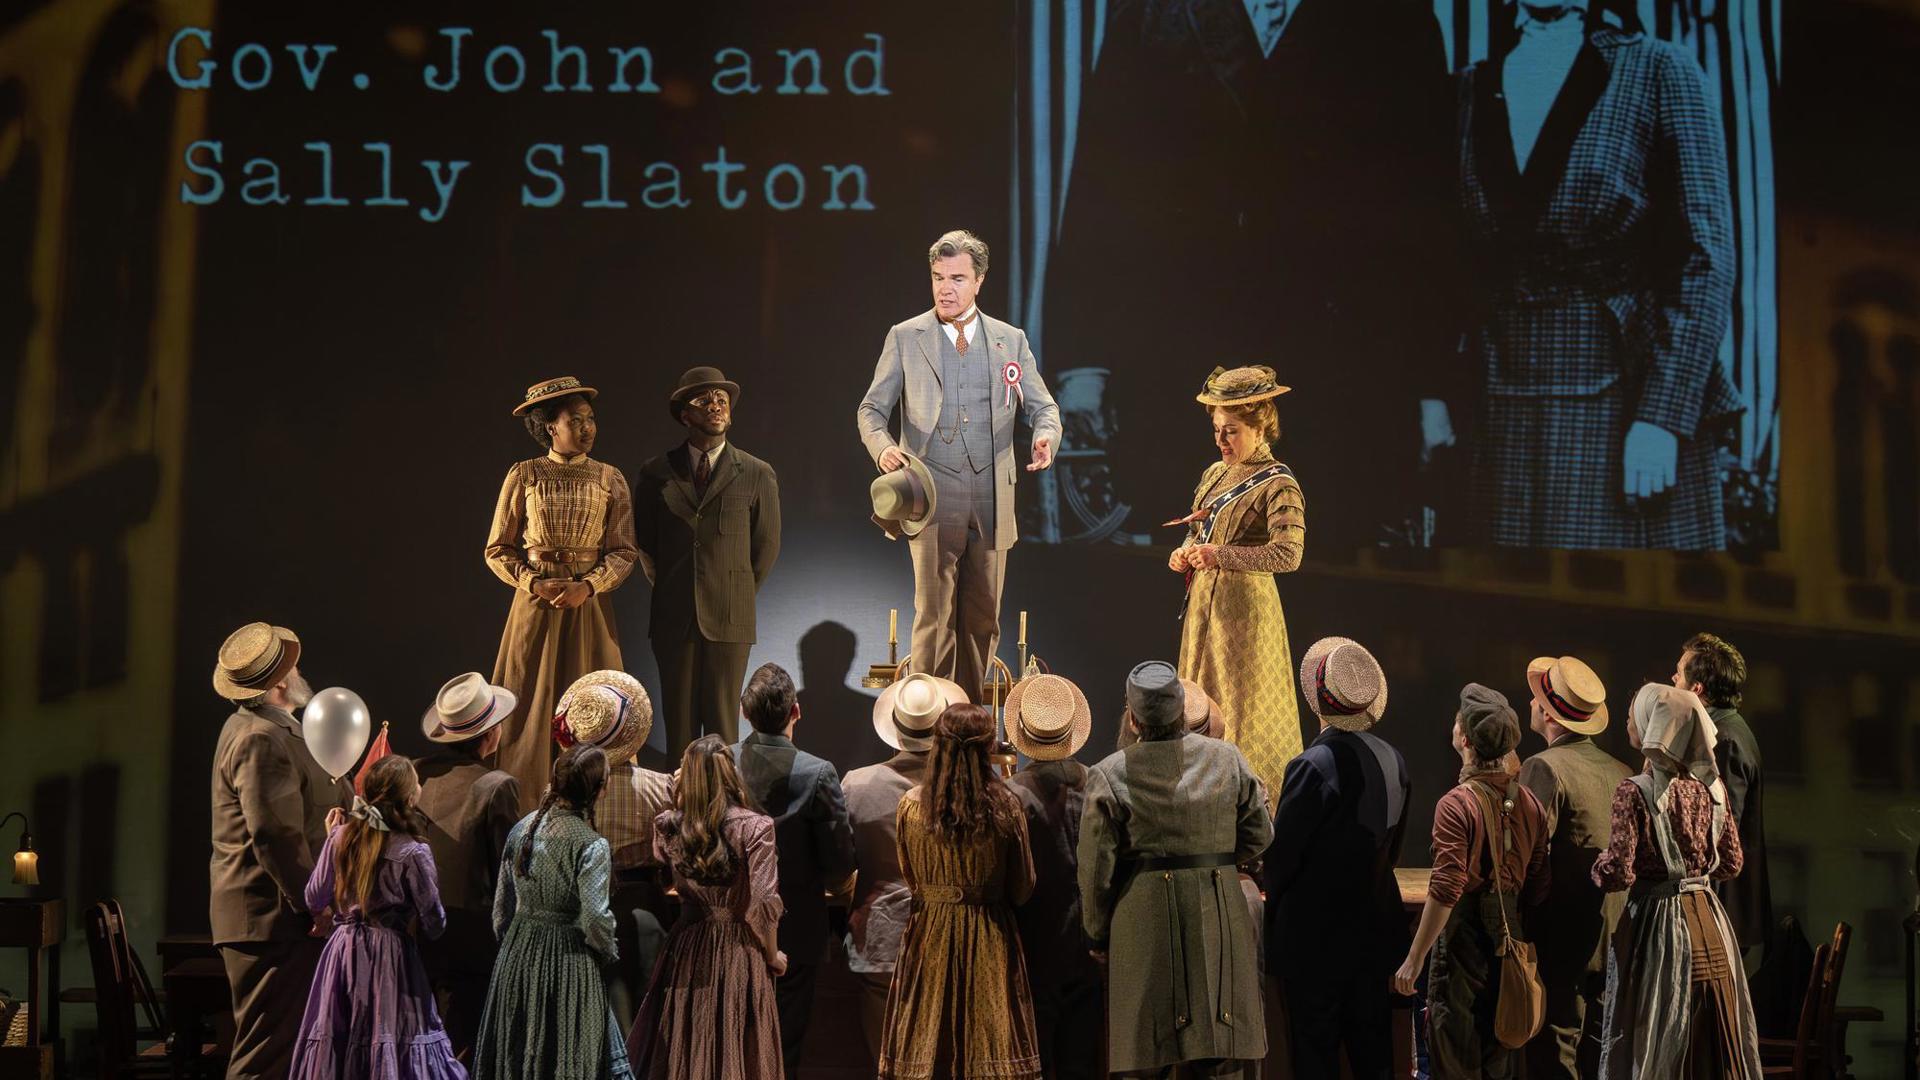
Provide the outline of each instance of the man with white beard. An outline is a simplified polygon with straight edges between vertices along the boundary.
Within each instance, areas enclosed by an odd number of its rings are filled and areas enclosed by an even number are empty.
[[[319,914],[306,910],[303,891],[325,839],[330,817],[348,806],[354,796],[350,782],[329,778],[309,752],[293,711],[306,705],[314,693],[299,672],[300,641],[291,630],[256,621],[235,631],[222,645],[213,675],[214,690],[236,707],[220,734],[212,769],[212,853],[210,863],[210,920],[213,942],[220,950],[231,987],[236,1028],[228,1078],[285,1078],[323,941],[311,933]]]

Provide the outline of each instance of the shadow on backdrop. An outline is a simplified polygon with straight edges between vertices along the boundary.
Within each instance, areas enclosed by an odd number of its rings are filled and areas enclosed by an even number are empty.
[[[846,685],[857,651],[857,637],[847,625],[827,620],[810,627],[797,644],[800,663],[798,699],[803,714],[794,736],[800,748],[831,761],[842,776],[852,769],[886,759],[892,752],[873,732],[871,717],[875,696]]]

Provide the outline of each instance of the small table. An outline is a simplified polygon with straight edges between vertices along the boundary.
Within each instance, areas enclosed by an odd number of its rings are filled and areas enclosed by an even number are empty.
[[[55,1072],[60,1037],[59,1014],[60,951],[65,925],[64,901],[57,898],[0,898],[0,948],[25,948],[28,953],[28,976],[27,1005],[31,1020],[26,1047],[0,1047],[0,1078],[27,1077],[50,1080]],[[43,989],[41,973],[44,964],[46,975]]]
[[[158,940],[157,949],[161,962],[161,978],[167,1001],[167,1023],[171,1030],[171,1055],[175,1076],[194,1074],[209,1033],[221,1057],[231,1051],[233,1027],[231,993],[223,961],[207,933],[167,935]]]

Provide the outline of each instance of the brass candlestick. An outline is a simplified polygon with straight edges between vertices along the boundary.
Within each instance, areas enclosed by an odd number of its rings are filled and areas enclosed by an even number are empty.
[[[989,754],[990,763],[999,768],[1004,776],[1011,776],[1017,764],[1018,754],[1007,738],[1007,729],[1004,711],[1006,697],[1010,692],[1014,682],[1012,673],[1003,661],[996,656],[990,664],[983,689],[988,699],[987,704],[995,720],[997,737],[995,749]]]
[[[881,689],[889,685],[898,678],[902,662],[898,654],[898,608],[890,608],[888,620],[888,661],[884,664],[871,664],[868,673],[861,681],[862,688]]]

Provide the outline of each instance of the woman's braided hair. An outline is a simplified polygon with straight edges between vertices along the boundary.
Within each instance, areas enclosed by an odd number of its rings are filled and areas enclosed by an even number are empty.
[[[523,878],[530,875],[536,837],[543,821],[551,808],[560,804],[582,817],[590,826],[594,823],[593,808],[605,784],[608,767],[605,753],[597,746],[577,745],[564,752],[555,760],[549,786],[522,840],[516,863],[516,873]]]

